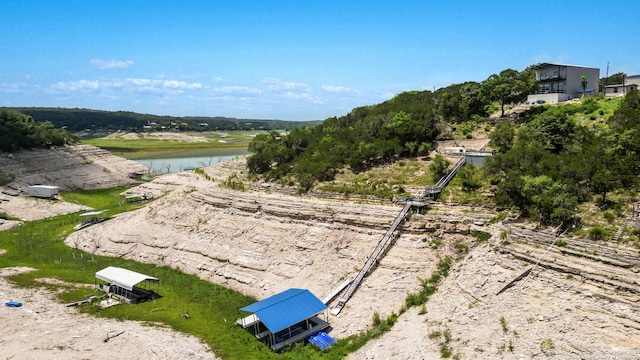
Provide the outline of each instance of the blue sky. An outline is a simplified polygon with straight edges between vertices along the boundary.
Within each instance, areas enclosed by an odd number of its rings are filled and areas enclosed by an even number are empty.
[[[228,1],[23,1],[3,0],[0,4],[0,106],[57,107],[121,110],[161,115],[202,116],[295,120],[319,120],[346,114],[354,107],[380,103],[403,91],[433,89],[467,81],[482,81],[492,74],[508,68],[519,70],[538,62],[554,62],[599,67],[603,77],[609,62],[609,74],[624,72],[630,75],[640,74],[640,22],[633,19],[640,13],[640,2],[633,0],[609,2],[586,0],[574,2],[556,1],[378,1]]]

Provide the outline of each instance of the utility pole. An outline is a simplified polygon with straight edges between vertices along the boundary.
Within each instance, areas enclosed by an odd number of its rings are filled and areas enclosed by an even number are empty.
[[[606,73],[604,80],[602,83],[602,94],[605,95],[606,95],[606,87],[608,83],[608,78],[609,66],[609,62],[607,62]]]

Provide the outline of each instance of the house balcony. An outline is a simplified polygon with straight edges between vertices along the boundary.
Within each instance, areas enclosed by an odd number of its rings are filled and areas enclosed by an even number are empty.
[[[563,94],[567,92],[564,90],[558,90],[540,89],[535,91],[535,94]]]
[[[566,80],[566,75],[557,75],[553,74],[555,75],[541,75],[539,79],[540,82],[553,82],[557,81]]]

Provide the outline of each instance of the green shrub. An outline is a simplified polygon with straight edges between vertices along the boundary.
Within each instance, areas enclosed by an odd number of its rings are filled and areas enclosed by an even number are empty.
[[[241,191],[245,190],[245,186],[236,173],[231,173],[226,180],[222,182],[222,186],[225,187],[235,190],[239,190]]]
[[[456,246],[457,251],[461,253],[467,253],[469,249],[468,245],[467,245],[463,243],[457,243]]]
[[[427,305],[423,304],[422,305],[419,312],[417,313],[420,315],[426,314],[427,311],[426,306]]]
[[[210,177],[203,169],[198,167],[194,169],[194,173],[201,175],[206,179],[212,181],[214,181],[214,178]]]
[[[417,293],[412,293],[408,294],[405,303],[407,308],[425,304],[428,299],[437,289],[437,285],[443,277],[448,276],[452,260],[450,257],[445,257],[438,262],[436,271],[427,279],[418,278],[423,288]]]
[[[499,213],[489,221],[490,224],[494,224],[499,222],[505,220],[507,216],[507,212],[503,212],[505,211]]]
[[[615,215],[609,211],[607,211],[603,213],[603,216],[608,223],[611,224],[613,223],[615,219]]]
[[[607,232],[605,228],[599,225],[596,225],[588,230],[587,233],[587,237],[592,240],[596,241],[599,240],[603,240],[607,234]]]
[[[474,237],[475,237],[477,242],[480,243],[482,243],[489,242],[487,241],[491,238],[491,234],[486,232],[480,231],[471,231],[470,234]]]
[[[547,339],[542,340],[540,344],[540,349],[544,352],[553,349],[555,346],[552,340],[547,338]]]
[[[379,326],[381,324],[381,320],[380,316],[378,312],[374,312],[373,317],[373,325],[375,326]]]
[[[501,326],[504,332],[507,332],[508,330],[507,325],[508,325],[505,317],[503,316],[502,315],[499,319]]]
[[[432,174],[432,178],[434,182],[440,181],[440,178],[446,174],[451,163],[451,162],[438,153],[428,167],[429,172]]]

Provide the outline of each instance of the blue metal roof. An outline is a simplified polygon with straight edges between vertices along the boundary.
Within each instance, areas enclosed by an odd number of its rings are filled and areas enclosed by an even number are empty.
[[[308,290],[291,288],[285,291],[240,309],[242,311],[254,313],[267,328],[273,333],[277,332],[317,314],[326,309],[328,307]]]

